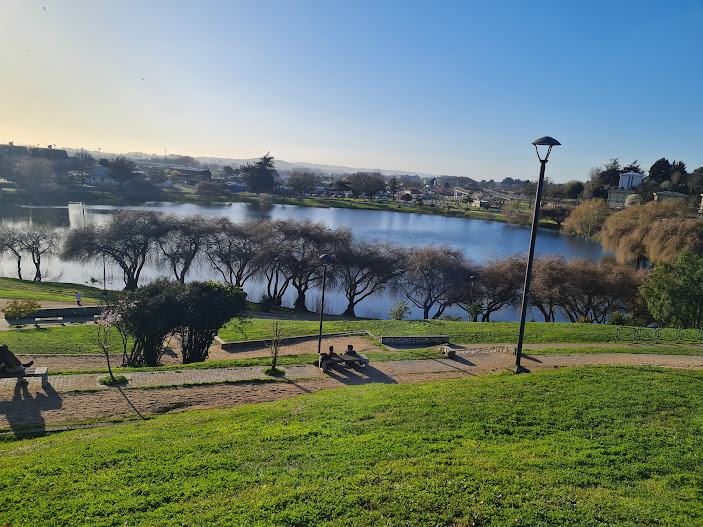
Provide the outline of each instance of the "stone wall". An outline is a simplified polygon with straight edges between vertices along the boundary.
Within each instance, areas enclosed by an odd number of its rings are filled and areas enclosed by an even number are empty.
[[[428,346],[449,343],[449,336],[443,335],[423,335],[421,336],[381,336],[380,339],[381,344],[393,346],[394,345],[423,345]]]

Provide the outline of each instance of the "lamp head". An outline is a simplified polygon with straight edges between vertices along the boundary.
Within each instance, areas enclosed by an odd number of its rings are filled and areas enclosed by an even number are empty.
[[[538,159],[542,162],[546,162],[553,146],[561,145],[562,144],[553,138],[548,136],[545,136],[536,140],[532,143],[535,147],[537,153]],[[541,156],[540,157],[538,146],[548,146],[548,149],[543,160]]]
[[[324,265],[328,264],[331,261],[332,257],[332,256],[326,253],[322,255],[321,254],[320,259]]]

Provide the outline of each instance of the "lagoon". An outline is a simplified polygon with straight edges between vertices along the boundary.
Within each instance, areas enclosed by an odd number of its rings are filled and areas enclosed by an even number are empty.
[[[518,253],[526,254],[529,246],[529,227],[487,221],[411,213],[333,208],[315,208],[265,203],[232,203],[206,206],[193,204],[149,203],[140,207],[119,207],[73,203],[63,207],[37,207],[33,206],[9,207],[0,212],[0,222],[21,227],[31,222],[48,223],[65,230],[86,225],[103,223],[118,210],[125,208],[137,208],[178,215],[200,214],[207,217],[225,216],[234,221],[287,219],[321,221],[331,228],[349,228],[356,238],[369,241],[388,242],[403,246],[445,245],[460,250],[472,261],[480,263],[494,256],[500,257]],[[606,254],[598,242],[539,228],[536,243],[536,254],[560,254],[568,258],[587,258],[596,261]],[[55,280],[102,285],[102,262],[74,263],[49,257],[46,261],[46,280]],[[376,318],[388,318],[388,310],[398,298],[380,295],[361,302],[357,308],[357,315]],[[330,292],[326,299],[326,313],[341,313],[346,306],[343,296]],[[120,290],[123,286],[121,271],[108,263],[107,288]],[[144,271],[142,279],[145,283],[159,276],[168,276],[169,270],[153,262]],[[202,261],[192,272],[190,279],[216,279],[219,277]],[[5,254],[0,260],[0,275],[16,277],[16,261]],[[260,284],[252,283],[245,287],[250,299],[258,301],[263,293]],[[512,310],[494,315],[495,320],[517,320],[518,314]],[[308,308],[313,309],[319,305],[319,298],[311,291]],[[30,261],[22,265],[27,278],[33,277]],[[448,310],[447,314],[466,315],[462,310]],[[420,318],[421,312],[414,309],[411,318]],[[292,295],[287,304],[292,304]]]

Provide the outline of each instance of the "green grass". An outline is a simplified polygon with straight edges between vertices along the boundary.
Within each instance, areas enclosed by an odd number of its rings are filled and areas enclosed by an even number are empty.
[[[0,277],[0,298],[9,299],[31,299],[39,301],[56,301],[75,302],[75,292],[80,291],[83,296],[84,303],[97,303],[102,299],[103,293],[102,289],[78,284],[55,282],[36,282],[28,280],[21,280],[12,278]]]
[[[646,345],[632,345],[634,346],[612,347],[584,347],[531,349],[526,351],[527,355],[540,354],[587,354],[610,353],[649,354],[672,355],[683,355],[696,356],[703,355],[703,348],[699,345],[686,345],[670,346],[662,345],[658,346]]]
[[[379,525],[430,526],[577,526],[695,526],[703,515],[703,400],[700,396],[703,371],[599,367],[550,371],[523,375],[503,375],[411,385],[372,385],[348,387],[278,402],[223,410],[180,413],[114,427],[75,431],[47,437],[6,441],[0,445],[3,467],[0,473],[0,525],[139,525],[356,526]]]
[[[16,354],[67,354],[90,353],[102,353],[101,349],[96,345],[96,325],[81,325],[46,327],[5,331],[0,334],[0,343],[6,344]],[[121,343],[116,333],[111,346],[111,353],[122,353]]]
[[[518,322],[483,323],[442,321],[438,320],[415,320],[405,321],[383,320],[335,320],[323,322],[323,333],[367,330],[376,336],[417,335],[448,335],[452,343],[508,343],[517,341],[519,326]],[[581,342],[614,342],[616,326],[589,324],[555,323],[535,323],[526,323],[524,343],[561,342],[570,343]],[[227,325],[219,332],[219,336],[226,341],[265,339],[270,337],[271,320],[254,319],[246,322],[243,326]],[[281,321],[286,336],[294,336],[316,334],[319,329],[319,322],[311,321],[294,321],[287,320]]]

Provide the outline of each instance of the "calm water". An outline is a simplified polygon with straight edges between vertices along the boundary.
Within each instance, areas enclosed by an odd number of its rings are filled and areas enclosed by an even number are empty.
[[[529,246],[529,228],[493,222],[436,216],[379,211],[327,208],[308,208],[289,205],[232,203],[227,205],[207,206],[188,204],[152,204],[139,208],[182,215],[225,216],[234,221],[288,219],[322,221],[331,228],[347,227],[359,239],[389,242],[402,246],[445,245],[460,250],[470,259],[479,263],[492,256],[503,256],[519,253],[527,254]],[[64,229],[105,222],[119,207],[70,204],[66,207],[25,207],[9,208],[0,212],[0,222],[21,226],[30,222],[49,223]],[[540,229],[536,240],[536,254],[559,253],[569,258],[584,257],[597,261],[605,254],[599,243],[573,236]],[[102,285],[103,277],[102,261],[85,263],[64,262],[48,256],[45,267],[45,280],[55,280]],[[388,310],[398,298],[383,295],[363,301],[357,306],[357,315],[379,318],[388,318]],[[326,297],[326,312],[340,313],[346,306],[343,296],[329,291]],[[107,264],[107,288],[120,289],[124,286],[121,271]],[[0,273],[4,276],[16,277],[16,261],[6,255],[0,261]],[[142,273],[142,283],[167,274],[169,270],[153,264]],[[190,279],[219,278],[204,263],[193,270]],[[263,291],[259,284],[251,283],[245,288],[251,300],[259,300]],[[512,311],[494,315],[495,320],[516,320],[519,315]],[[308,308],[319,306],[319,295],[312,291],[308,296]],[[33,275],[31,260],[23,264],[23,277],[32,279]],[[466,314],[458,308],[446,314]],[[418,319],[422,313],[415,310],[411,316]]]

